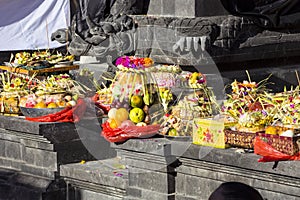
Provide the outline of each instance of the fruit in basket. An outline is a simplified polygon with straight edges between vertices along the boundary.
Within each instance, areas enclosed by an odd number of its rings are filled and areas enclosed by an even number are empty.
[[[108,113],[108,118],[112,119],[116,118],[117,109],[115,108],[111,108]]]
[[[148,125],[144,122],[140,122],[135,125],[137,126],[146,126]]]
[[[269,126],[265,128],[265,132],[266,134],[277,135],[278,133],[278,131],[276,127],[272,126]]]
[[[66,107],[66,102],[62,100],[58,101],[55,103],[59,106],[57,107]]]
[[[52,102],[48,104],[47,107],[48,108],[57,108],[58,106],[56,103]]]
[[[130,99],[130,105],[135,108],[139,108],[143,106],[143,100],[142,96],[138,95],[133,95]]]
[[[121,124],[121,122],[115,119],[111,118],[108,119],[109,126],[113,129],[118,128]]]
[[[134,126],[135,124],[130,120],[126,120],[122,122],[120,128],[123,128],[129,126]]]
[[[70,107],[72,107],[76,105],[77,104],[76,101],[72,100],[66,103],[66,105]]]
[[[117,108],[115,119],[121,122],[122,122],[128,119],[129,114],[127,110],[125,109],[127,108],[119,108],[118,110]]]
[[[47,105],[42,101],[38,103],[33,107],[36,108],[47,108]]]
[[[144,120],[145,116],[145,115],[144,111],[140,108],[134,108],[130,110],[129,117],[132,122],[137,123],[142,122]]]

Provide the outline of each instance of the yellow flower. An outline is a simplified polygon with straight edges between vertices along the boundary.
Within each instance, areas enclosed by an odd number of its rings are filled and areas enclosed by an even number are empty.
[[[22,82],[20,78],[16,78],[14,79],[13,80],[13,84],[16,86],[20,86]]]
[[[149,66],[154,64],[154,62],[151,58],[147,57],[145,58],[144,59],[144,64],[145,66]]]

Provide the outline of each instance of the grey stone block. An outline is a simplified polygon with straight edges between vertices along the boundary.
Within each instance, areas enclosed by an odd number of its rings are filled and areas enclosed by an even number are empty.
[[[22,159],[21,146],[21,145],[22,144],[13,142],[7,141],[5,143],[5,156],[8,158],[13,159],[20,160]]]
[[[149,190],[155,192],[159,192],[165,194],[170,194],[175,192],[175,178],[174,176],[169,174],[152,171],[146,171],[146,170],[142,173],[134,173],[138,171],[133,169],[129,169],[134,172],[133,173],[129,172],[129,186],[132,186],[140,188]],[[143,170],[139,171],[142,172],[142,171]]]
[[[174,15],[178,17],[196,17],[196,4],[197,0],[184,0],[186,1],[178,0],[174,0],[175,4],[175,11]]]
[[[54,149],[54,145],[52,144],[48,141],[47,140],[43,141],[35,141],[39,138],[26,139],[28,138],[24,139],[20,139],[21,144],[22,144],[27,147],[33,148],[46,150],[51,151],[55,150]]]
[[[140,200],[142,199],[130,196],[127,196],[122,199],[124,200]]]
[[[184,195],[185,193],[186,195],[186,188],[187,184],[186,179],[186,175],[182,173],[177,173],[176,180],[176,185],[175,187],[176,193]]]
[[[108,200],[122,200],[122,197],[116,197],[109,195],[102,194],[98,192],[95,192],[87,190],[81,189],[80,192],[80,197],[78,194],[77,198],[81,200],[99,200],[103,199]]]
[[[172,0],[163,0],[162,3],[163,4],[162,7],[162,15],[167,16],[175,16],[176,12],[175,14],[175,5],[176,1]]]
[[[195,197],[190,197],[183,195],[176,194],[176,200],[206,200],[208,199],[203,199]]]
[[[149,4],[148,12],[147,15],[162,15],[162,12],[163,0],[151,0]]]
[[[142,195],[141,199],[146,200],[155,200],[153,199],[158,200],[175,200],[175,194],[168,194],[156,192],[148,190],[142,190]]]
[[[55,169],[55,171],[50,169],[44,168],[39,166],[39,167],[32,165],[23,164],[20,168],[24,173],[31,174],[36,176],[40,176],[41,178],[44,177],[51,179],[55,179],[57,171]]]
[[[211,187],[211,182],[209,185],[208,182],[205,182],[205,179],[199,178],[201,177],[186,176],[186,184],[187,182],[186,190],[185,194],[187,194],[191,196],[199,197],[204,199],[207,198],[207,200],[209,195],[212,191],[210,187]]]
[[[216,165],[212,166],[208,163],[203,163],[202,168],[198,161],[191,161],[191,163],[197,164],[192,167],[186,167],[183,161],[183,165],[178,168],[178,175],[176,181],[176,191],[182,195],[187,194],[198,197],[207,198],[211,192],[219,186],[222,182],[235,181],[242,182],[252,186],[259,190],[268,191],[272,191],[265,196],[269,199],[273,199],[279,194],[285,194],[287,190],[289,195],[286,195],[285,199],[298,195],[298,190],[295,186],[299,180],[290,177],[288,181],[284,181],[284,176],[280,176],[262,173],[257,171],[247,170],[240,168],[236,168],[228,166],[222,165]],[[182,188],[183,182],[188,183],[184,188]]]
[[[27,164],[32,165],[38,166],[42,167],[47,168],[50,170],[56,171],[57,169],[57,153],[38,149],[30,148],[25,148],[24,156],[24,160],[25,160]]]
[[[61,165],[60,170],[61,176],[66,177],[66,179],[73,179],[88,182],[99,185],[111,186],[117,188],[124,190],[127,186],[128,182],[128,177],[127,173],[128,173],[126,169],[119,169],[125,166],[119,165],[118,159],[106,159],[108,160],[96,161],[91,161],[84,164],[78,164],[80,163],[75,164]],[[119,173],[120,176],[116,176],[115,173]]]
[[[126,189],[126,196],[129,196],[137,198],[141,198],[142,194],[142,190],[141,192],[142,189],[135,187],[128,186]]]
[[[22,160],[15,160],[8,158],[4,157],[0,157],[0,167],[14,169],[21,169],[21,168],[24,163]]]
[[[0,140],[0,157],[5,156],[5,141],[4,140]]]

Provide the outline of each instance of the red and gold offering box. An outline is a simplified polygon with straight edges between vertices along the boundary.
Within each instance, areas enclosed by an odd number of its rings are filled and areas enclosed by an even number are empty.
[[[256,137],[261,139],[263,141],[271,146],[275,149],[279,151],[288,155],[294,155],[298,153],[300,149],[300,135],[296,133],[299,133],[300,129],[290,129],[287,131],[294,132],[294,134],[289,136],[285,136],[284,134],[275,134],[275,132],[274,131],[269,132],[271,133],[270,135],[268,130],[271,128],[268,128],[267,127],[266,132],[260,132],[256,133]],[[271,127],[275,130],[278,129],[282,130],[282,127]]]
[[[210,146],[216,148],[223,148],[223,149],[227,147],[225,143],[224,126],[224,121],[219,121],[211,119],[194,118],[193,133],[193,143],[199,145],[206,146]]]

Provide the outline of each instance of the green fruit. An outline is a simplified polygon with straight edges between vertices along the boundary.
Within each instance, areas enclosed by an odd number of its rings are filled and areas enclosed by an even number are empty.
[[[143,100],[142,96],[138,95],[133,95],[130,99],[130,103],[131,107],[135,108],[139,108],[143,106]]]
[[[145,115],[144,111],[140,108],[134,108],[130,110],[129,117],[132,122],[137,123],[142,122],[144,120],[145,116]]]
[[[178,133],[176,129],[174,128],[173,128],[169,130],[168,133],[169,136],[178,136]]]

